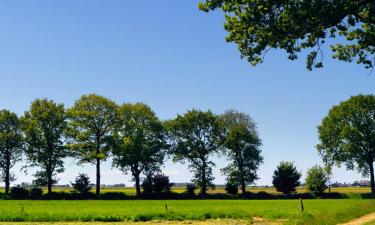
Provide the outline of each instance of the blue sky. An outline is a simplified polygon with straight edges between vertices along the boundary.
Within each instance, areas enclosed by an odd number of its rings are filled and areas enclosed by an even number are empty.
[[[99,1],[67,0],[63,1],[25,0],[0,0],[0,107],[11,110],[21,115],[35,98],[48,97],[69,107],[83,94],[92,93],[100,94],[119,102],[143,102],[149,104],[161,119],[167,119],[194,107],[204,110],[210,109],[217,114],[231,108],[250,114],[257,123],[263,144],[264,164],[260,167],[258,184],[271,184],[273,170],[281,160],[293,161],[304,174],[309,167],[322,163],[314,146],[318,143],[316,127],[332,105],[348,98],[352,95],[374,93],[374,74],[369,75],[361,66],[330,60],[330,53],[326,47],[324,68],[310,72],[305,69],[305,61],[303,57],[293,62],[287,60],[284,52],[272,51],[266,56],[264,64],[253,68],[245,60],[241,60],[236,46],[225,42],[224,19],[220,12],[205,14],[197,9],[198,1],[172,1],[168,0],[154,1],[139,0],[135,1]],[[66,162],[66,172],[60,175],[60,184],[72,181],[79,171],[94,177],[94,169],[91,165],[77,166],[69,158]],[[164,169],[174,182],[189,181],[192,175],[187,172],[187,165],[168,163]],[[112,169],[110,161],[103,166],[103,183],[131,183],[128,175],[122,175],[117,169]],[[345,182],[361,179],[361,174],[342,169],[334,169],[334,180]],[[215,183],[223,183],[225,179],[218,170],[227,164],[224,159],[214,157],[217,164],[215,171]],[[17,172],[17,183],[32,180],[32,176]],[[22,164],[15,169],[18,171]]]

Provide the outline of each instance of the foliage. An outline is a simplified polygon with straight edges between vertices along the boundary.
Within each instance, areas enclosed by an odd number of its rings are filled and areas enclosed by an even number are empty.
[[[296,187],[300,185],[300,183],[301,173],[297,171],[297,169],[292,162],[288,162],[284,161],[278,165],[276,170],[274,171],[273,180],[273,184],[277,191],[286,194],[290,194],[295,192],[296,191]]]
[[[124,104],[118,108],[118,122],[115,134],[115,147],[113,151],[113,165],[119,168],[125,173],[130,170],[136,185],[137,195],[140,196],[140,174],[147,172],[153,172],[158,171],[163,162],[165,155],[165,149],[167,148],[165,131],[162,124],[150,107],[142,103],[135,104]]]
[[[238,186],[235,182],[235,184],[228,182],[227,181],[225,188],[226,192],[229,194],[234,195],[238,194]]]
[[[11,199],[21,200],[24,199],[28,199],[30,195],[29,191],[25,188],[18,186],[14,187],[13,186],[10,190],[10,195]]]
[[[257,173],[259,166],[263,161],[260,148],[261,144],[261,140],[259,139],[255,124],[251,117],[247,114],[238,112],[234,110],[229,110],[222,115],[222,120],[225,127],[224,141],[225,151],[224,151],[231,161],[229,165],[222,170],[224,174],[228,175],[227,181],[232,184],[236,184],[240,185],[243,195],[246,191],[246,186],[253,183],[258,178]]]
[[[112,101],[104,97],[93,94],[81,96],[67,112],[69,120],[67,135],[68,136],[69,146],[74,156],[79,159],[79,163],[93,163],[96,167],[96,194],[100,196],[100,178],[101,180],[100,169],[101,161],[106,160],[113,145],[113,133],[116,121],[117,105]]]
[[[37,171],[34,175],[35,179],[32,182],[33,185],[36,186],[47,186],[48,184],[48,176],[46,172],[44,171]],[[52,185],[54,185],[58,183],[58,179],[56,178],[56,174],[52,174],[52,180],[50,181]]]
[[[187,184],[186,189],[187,194],[193,196],[195,195],[195,191],[197,188],[195,184]]]
[[[33,187],[35,188],[30,189],[29,194],[31,199],[35,200],[39,200],[43,198],[43,192],[42,188],[37,187]]]
[[[169,182],[169,177],[163,174],[159,173],[158,173],[154,175],[150,175],[145,178],[142,183],[143,193],[146,194],[153,194],[170,193],[171,191],[171,189],[174,184]]]
[[[189,167],[194,174],[193,182],[199,186],[201,190],[200,192],[203,196],[206,194],[208,187],[214,187],[213,182],[212,167],[216,164],[208,159],[212,154],[217,152],[220,146],[220,142],[222,131],[222,126],[217,116],[210,111],[205,112],[193,109],[194,110],[189,111],[182,116],[178,115],[176,119],[165,122],[169,133],[171,148],[171,153],[173,156],[174,161],[183,161],[187,160],[190,164]]]
[[[89,176],[86,174],[81,173],[75,178],[75,182],[70,184],[73,187],[74,191],[78,192],[81,196],[86,197],[87,197],[91,189],[91,185]]]
[[[25,151],[28,161],[28,166],[32,167],[36,166],[41,169],[39,173],[44,175],[47,179],[48,189],[48,193],[52,193],[53,175],[56,173],[60,173],[64,171],[63,160],[67,155],[67,151],[63,139],[66,126],[66,117],[64,107],[62,104],[56,104],[54,101],[45,99],[37,99],[31,103],[30,111],[26,111],[24,115],[21,119],[22,124],[22,128],[25,134],[26,144],[26,151]]]
[[[1,110],[0,113],[0,170],[1,172],[0,177],[0,181],[3,181],[5,184],[5,193],[9,195],[10,182],[15,180],[14,174],[10,171],[15,165],[15,164],[22,159],[23,149],[23,139],[22,132],[19,120],[17,115],[7,110]]]
[[[314,194],[318,196],[322,195],[325,190],[327,189],[327,185],[328,179],[326,172],[322,167],[316,165],[308,170],[306,180],[306,185],[308,190]]]
[[[329,0],[311,1],[289,0],[278,1],[270,0],[206,0],[199,4],[199,8],[206,12],[220,8],[225,13],[225,29],[228,33],[227,41],[237,44],[242,57],[246,57],[253,66],[263,62],[264,56],[270,49],[280,49],[285,50],[290,60],[294,60],[298,58],[297,54],[306,49],[310,51],[307,57],[307,67],[310,71],[314,67],[323,67],[323,54],[322,47],[327,39],[337,39],[331,46],[333,53],[333,58],[349,62],[354,60],[368,68],[374,67],[375,41],[375,2],[371,0]]]
[[[335,164],[339,166],[344,163],[348,169],[352,170],[356,168],[365,175],[370,176],[372,192],[375,193],[374,168],[373,164],[375,159],[375,95],[359,95],[351,97],[349,100],[341,102],[338,106],[332,107],[327,116],[323,119],[322,124],[318,127],[320,143],[317,148],[325,163]]]

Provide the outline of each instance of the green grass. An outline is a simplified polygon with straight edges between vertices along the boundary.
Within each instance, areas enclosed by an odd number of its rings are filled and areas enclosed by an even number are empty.
[[[125,221],[175,220],[187,220],[224,219],[249,219],[252,217],[260,217],[272,220],[288,220],[288,224],[334,224],[347,221],[375,211],[375,200],[341,199],[339,200],[304,200],[305,210],[304,214],[300,210],[299,200],[183,200],[156,200],[112,201],[0,201],[0,221],[16,222],[17,221],[43,222],[66,221],[104,221],[108,222]],[[168,204],[168,212],[166,212],[165,205]]]

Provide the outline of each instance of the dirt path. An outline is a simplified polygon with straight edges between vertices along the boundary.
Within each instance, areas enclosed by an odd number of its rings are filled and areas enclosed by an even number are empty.
[[[375,220],[375,213],[371,213],[371,214],[366,215],[357,219],[351,221],[343,224],[339,224],[342,225],[362,225],[364,224]]]

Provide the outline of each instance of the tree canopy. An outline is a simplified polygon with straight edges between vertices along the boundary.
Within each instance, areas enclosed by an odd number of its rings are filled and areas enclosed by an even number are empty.
[[[67,151],[63,139],[66,126],[66,116],[63,104],[58,104],[51,100],[45,99],[38,99],[31,103],[30,111],[26,111],[24,115],[21,119],[22,124],[22,128],[25,134],[26,146],[25,153],[29,162],[28,166],[36,166],[42,169],[36,173],[37,176],[42,174],[42,177],[46,179],[48,188],[48,193],[52,193],[52,187],[54,178],[53,177],[56,173],[60,173],[64,171],[63,159],[67,156]]]
[[[210,111],[202,111],[193,109],[183,115],[179,115],[174,119],[166,122],[166,126],[169,132],[169,135],[171,147],[171,151],[174,161],[183,161],[187,160],[190,164],[189,167],[195,175],[193,182],[199,186],[201,190],[201,194],[205,195],[209,187],[214,187],[213,182],[212,167],[216,164],[208,158],[218,151],[220,146],[222,131],[222,127],[220,123],[219,118]]]
[[[374,170],[375,152],[375,95],[358,95],[350,98],[349,100],[341,102],[339,105],[332,107],[327,116],[323,119],[322,123],[318,128],[320,143],[316,146],[319,152],[325,162],[338,165],[345,164],[348,169],[352,170],[356,168],[364,174],[362,175],[370,176],[371,180],[371,186],[372,192],[375,192]]]
[[[258,136],[255,123],[249,115],[232,110],[229,110],[222,115],[223,124],[225,124],[224,147],[226,148],[224,152],[230,159],[230,164],[222,170],[224,174],[228,175],[227,179],[229,183],[241,186],[242,193],[245,194],[247,185],[251,184],[258,178],[257,173],[259,166],[263,161],[260,148],[261,144],[261,141]]]
[[[289,194],[293,193],[297,190],[296,189],[300,184],[301,173],[297,171],[297,169],[293,163],[291,162],[283,161],[278,165],[276,170],[274,171],[273,180],[273,184],[277,191],[281,192],[285,194]]]
[[[115,134],[115,147],[113,151],[113,165],[119,168],[126,173],[130,170],[136,185],[137,196],[140,196],[141,192],[140,187],[140,175],[145,172],[149,172],[153,173],[159,170],[159,168],[162,164],[165,156],[167,147],[166,142],[166,137],[163,126],[155,114],[150,107],[142,103],[135,104],[124,104],[119,107],[118,114],[118,122]]]
[[[16,163],[22,159],[23,151],[23,139],[21,127],[20,122],[16,114],[11,112],[7,110],[1,110],[0,113],[0,168],[1,172],[0,177],[0,181],[4,181],[5,185],[5,193],[9,195],[10,182],[14,180],[14,175],[11,171],[11,168],[15,166]]]
[[[93,94],[81,96],[67,112],[68,118],[69,120],[67,133],[69,142],[69,147],[76,158],[80,159],[79,163],[93,163],[96,167],[96,194],[100,196],[100,178],[101,180],[100,169],[101,161],[106,160],[110,151],[113,146],[113,133],[116,121],[117,105],[112,101],[104,97]]]
[[[271,49],[284,49],[290,60],[298,59],[298,54],[304,50],[309,51],[306,62],[309,70],[315,67],[323,67],[323,54],[322,47],[328,39],[334,39],[334,43],[330,46],[333,52],[333,58],[349,62],[355,61],[367,68],[374,67],[375,47],[375,1],[371,0],[284,0],[277,1],[272,0],[205,0],[199,4],[199,9],[208,12],[219,8],[225,13],[225,30],[229,33],[225,40],[237,44],[242,57],[246,58],[253,66],[263,62],[265,54]]]

